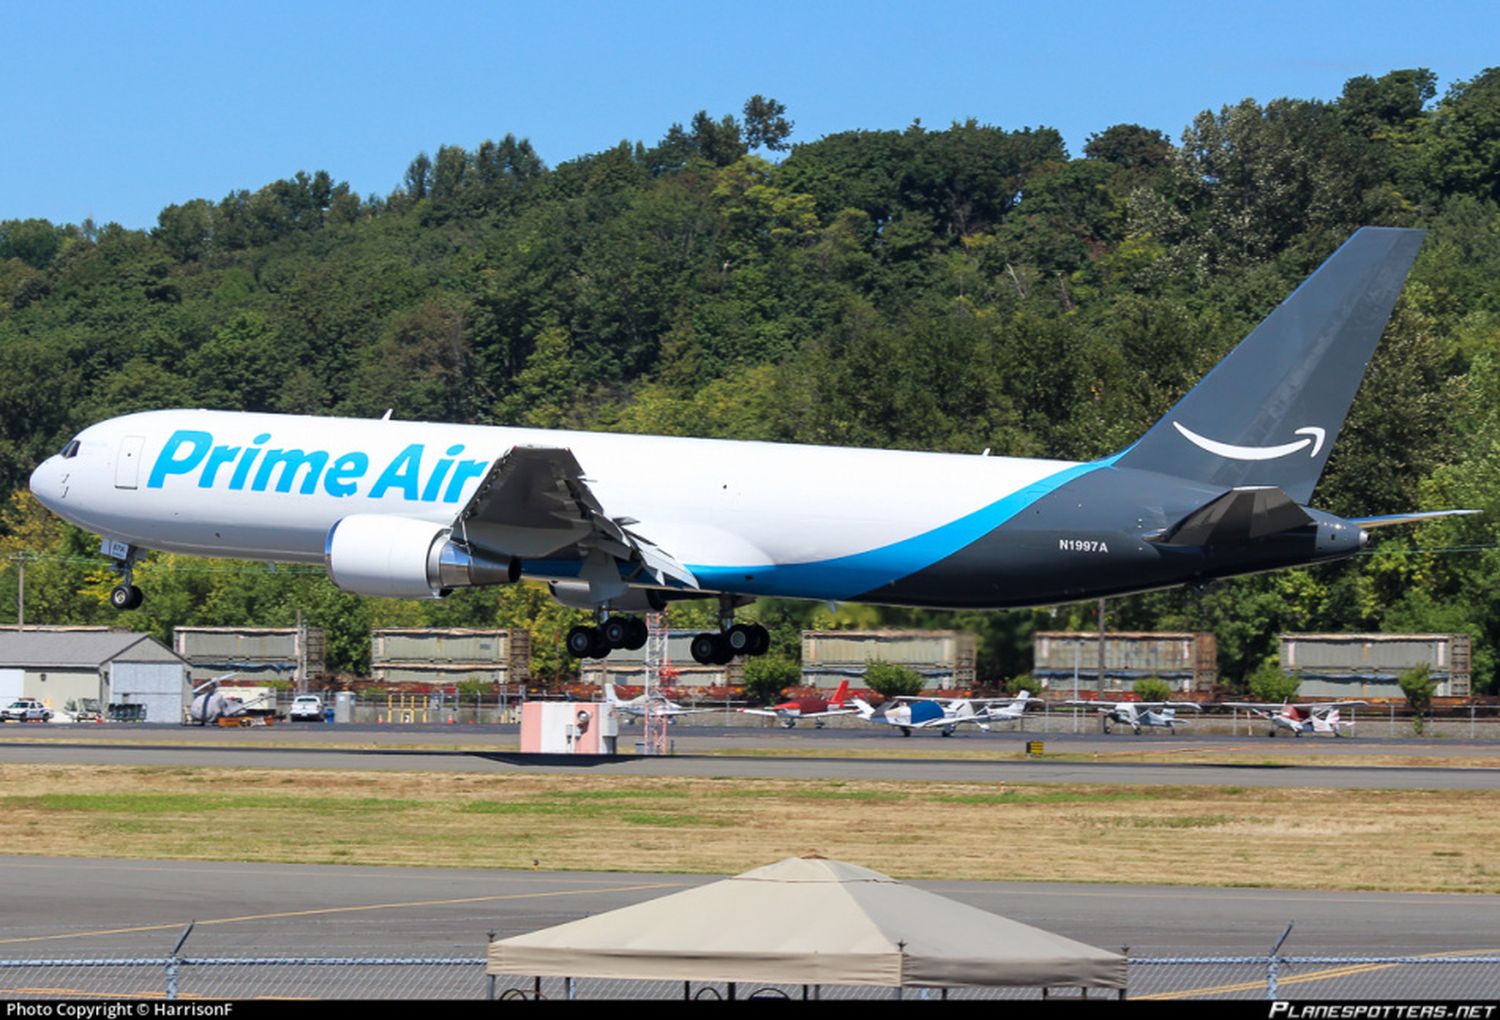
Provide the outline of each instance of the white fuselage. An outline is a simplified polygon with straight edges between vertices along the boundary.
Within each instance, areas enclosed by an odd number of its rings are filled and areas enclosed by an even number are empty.
[[[32,490],[48,508],[81,527],[133,546],[211,556],[320,563],[331,526],[350,514],[386,514],[449,525],[473,494],[491,463],[517,445],[571,449],[606,514],[635,519],[630,528],[697,573],[705,589],[841,599],[871,588],[870,577],[910,570],[908,553],[882,561],[883,552],[940,531],[947,546],[978,538],[994,523],[980,510],[1079,465],[1069,462],[682,438],[192,410],[144,412],[108,420],[83,430],[71,455],[50,457],[32,475]],[[527,563],[527,576],[572,576],[567,566],[549,564]]]

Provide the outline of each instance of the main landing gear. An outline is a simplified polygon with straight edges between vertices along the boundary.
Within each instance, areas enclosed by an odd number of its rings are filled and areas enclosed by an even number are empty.
[[[610,616],[602,619],[596,626],[577,625],[567,634],[566,644],[569,654],[576,658],[603,658],[616,649],[638,650],[644,646],[647,640],[647,625],[640,617]]]
[[[703,632],[695,635],[689,649],[696,662],[705,665],[726,665],[737,656],[756,656],[765,654],[770,644],[769,630],[758,624],[735,624],[718,632]]]
[[[719,632],[702,632],[693,637],[690,647],[691,656],[701,665],[726,665],[738,656],[758,656],[767,653],[770,645],[769,630],[758,624],[735,624],[733,620],[734,603],[731,597],[721,599]],[[582,625],[573,628],[567,635],[566,646],[569,654],[576,658],[604,658],[617,649],[638,650],[646,644],[648,627],[640,617],[606,615],[606,610],[598,609],[594,626]]]

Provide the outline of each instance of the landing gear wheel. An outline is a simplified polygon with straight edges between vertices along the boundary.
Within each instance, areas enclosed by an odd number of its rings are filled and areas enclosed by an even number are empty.
[[[694,636],[690,645],[690,652],[695,661],[702,665],[714,665],[719,651],[720,635],[704,632]]]
[[[112,589],[109,597],[111,606],[115,609],[123,611],[137,608],[144,602],[144,596],[140,589],[133,585],[121,584]]]
[[[715,635],[716,643],[716,653],[711,664],[722,666],[731,663],[736,656],[725,634]]]
[[[611,649],[621,648],[626,646],[633,631],[630,625],[633,620],[625,617],[611,617],[605,621],[600,629],[604,640]]]
[[[1104,718],[1102,721],[1102,730],[1105,735],[1109,735],[1111,732],[1111,725],[1108,719]]]
[[[769,650],[771,638],[768,629],[756,623],[752,628],[754,638],[749,652],[750,656],[760,656],[766,654]]]
[[[566,639],[566,645],[569,655],[575,658],[581,658],[592,657],[597,632],[595,628],[579,624],[570,630]]]
[[[737,624],[724,633],[724,639],[733,655],[751,655],[756,643],[755,630],[751,625]]]
[[[648,627],[644,620],[637,617],[629,619],[629,633],[623,647],[632,651],[642,649],[648,640]]]

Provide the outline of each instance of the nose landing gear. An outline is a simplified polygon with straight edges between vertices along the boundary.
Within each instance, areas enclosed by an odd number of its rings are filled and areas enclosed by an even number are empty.
[[[142,555],[140,550],[126,543],[106,538],[102,542],[100,551],[111,558],[115,570],[120,574],[121,583],[112,589],[109,598],[110,603],[113,608],[120,611],[137,609],[143,604],[144,595],[140,589],[133,584],[133,567]]]

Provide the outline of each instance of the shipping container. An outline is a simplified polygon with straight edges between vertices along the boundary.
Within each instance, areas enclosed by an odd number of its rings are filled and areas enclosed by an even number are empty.
[[[449,686],[472,680],[495,684],[526,684],[530,678],[530,633],[524,629],[412,628],[385,628],[371,631],[371,672],[376,681],[393,684],[427,684]]]
[[[325,640],[322,629],[313,627],[176,627],[174,631],[174,650],[191,664],[194,685],[230,672],[245,680],[282,680],[304,689],[308,680],[323,673]]]
[[[854,686],[862,686],[867,663],[874,661],[891,663],[911,669],[922,676],[927,689],[968,689],[976,683],[977,639],[972,632],[958,630],[843,630],[839,631],[804,631],[802,635],[802,672],[805,685],[833,689],[846,678]]]
[[[1435,697],[1468,697],[1471,692],[1471,638],[1465,634],[1283,634],[1280,643],[1281,669],[1300,678],[1299,696],[1306,698],[1405,698],[1397,679],[1402,673],[1425,665],[1438,685]]]
[[[1107,632],[1104,638],[1104,691],[1129,691],[1138,680],[1153,676],[1164,680],[1180,691],[1209,691],[1217,680],[1217,644],[1213,634],[1189,632]],[[1071,689],[1076,673],[1081,691],[1100,691],[1100,636],[1098,632],[1061,632],[1039,631],[1033,637],[1034,660],[1032,674],[1053,689]]]

